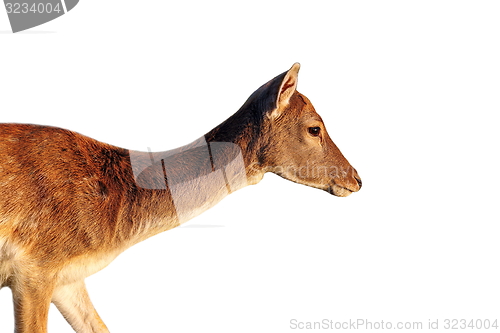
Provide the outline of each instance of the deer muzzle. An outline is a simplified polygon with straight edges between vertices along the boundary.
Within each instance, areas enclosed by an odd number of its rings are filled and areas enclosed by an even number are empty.
[[[351,169],[353,172],[342,172],[343,175],[335,177],[330,185],[326,190],[330,194],[340,197],[344,197],[348,196],[352,193],[360,190],[362,186],[362,182],[360,177],[355,169]]]

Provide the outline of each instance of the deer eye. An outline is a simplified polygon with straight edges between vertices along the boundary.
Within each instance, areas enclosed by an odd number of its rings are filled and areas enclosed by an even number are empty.
[[[320,127],[309,127],[308,130],[309,134],[311,134],[313,136],[319,136],[320,132]]]

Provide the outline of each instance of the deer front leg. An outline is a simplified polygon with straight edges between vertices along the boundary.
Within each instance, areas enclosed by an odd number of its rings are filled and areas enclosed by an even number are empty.
[[[74,283],[57,287],[54,291],[52,301],[75,331],[79,333],[109,333],[109,331],[96,311],[90,299],[83,280]]]
[[[31,278],[18,277],[11,286],[14,304],[15,322],[15,333],[47,333],[47,328],[48,315],[53,289],[53,283],[43,280],[39,280]]]

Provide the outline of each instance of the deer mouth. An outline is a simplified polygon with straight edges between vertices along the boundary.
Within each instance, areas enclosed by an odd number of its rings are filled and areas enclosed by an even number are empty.
[[[333,184],[326,189],[327,192],[333,195],[340,197],[346,197],[353,193],[354,192],[344,187],[334,184]]]

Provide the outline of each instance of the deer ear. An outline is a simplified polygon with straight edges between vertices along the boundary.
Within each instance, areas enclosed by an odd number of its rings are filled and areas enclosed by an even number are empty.
[[[276,108],[271,114],[271,118],[274,118],[280,115],[282,111],[289,103],[290,98],[296,90],[298,78],[298,72],[300,68],[300,63],[295,63],[285,75],[280,85],[278,92],[276,103]]]

